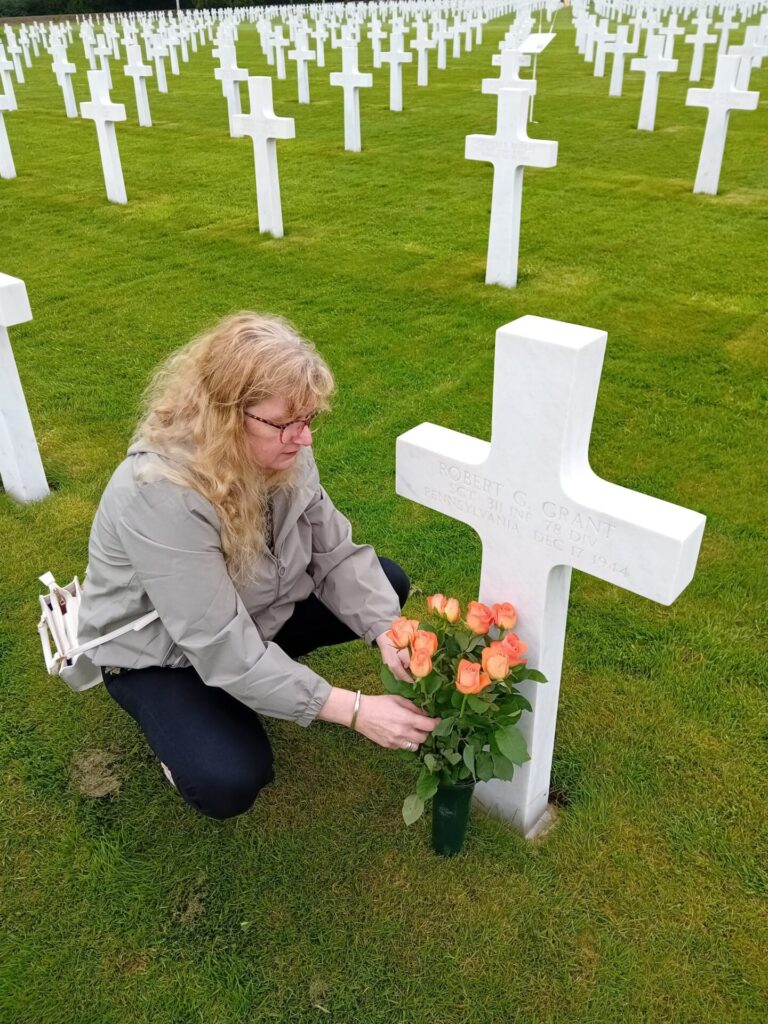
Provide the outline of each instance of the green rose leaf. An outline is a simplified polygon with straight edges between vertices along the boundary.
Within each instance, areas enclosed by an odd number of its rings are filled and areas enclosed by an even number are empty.
[[[414,685],[402,681],[395,678],[388,666],[382,664],[380,671],[380,678],[386,692],[392,694],[397,694],[413,701],[415,691]]]
[[[454,766],[462,761],[462,755],[455,751],[445,751],[444,756],[449,763]]]
[[[516,725],[510,725],[496,731],[493,735],[500,753],[514,764],[521,765],[530,759],[522,733]]]
[[[424,810],[424,801],[419,798],[416,794],[410,794],[404,801],[402,809],[402,814],[406,825],[412,824],[420,818]]]
[[[531,680],[539,683],[543,683],[547,682],[547,677],[537,670],[525,668],[519,679],[524,680]]]
[[[493,777],[508,781],[513,779],[515,765],[501,754],[493,753],[491,755],[492,761]]]
[[[488,702],[477,696],[470,694],[467,699],[467,703],[470,708],[477,713],[484,714],[488,712],[490,706]]]
[[[416,787],[416,796],[423,802],[425,802],[435,795],[438,787],[438,778],[426,769],[424,769],[417,780]]]
[[[435,772],[439,771],[439,763],[436,757],[432,753],[427,753],[424,757],[424,763],[427,768],[430,772]]]
[[[477,754],[475,764],[475,773],[480,780],[484,781],[488,781],[494,777],[494,764],[492,755],[488,752],[483,751]]]
[[[475,753],[473,747],[469,744],[465,745],[462,753],[463,761],[472,774],[475,775]]]
[[[439,725],[432,731],[431,735],[435,737],[446,737],[451,733],[456,718],[448,716],[450,717],[444,717]]]

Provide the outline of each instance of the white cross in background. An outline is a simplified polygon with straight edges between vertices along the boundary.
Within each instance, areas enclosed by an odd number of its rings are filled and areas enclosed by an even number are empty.
[[[128,62],[124,67],[124,74],[132,78],[134,83],[135,96],[138,114],[138,122],[141,127],[152,127],[152,122],[147,93],[146,78],[152,74],[151,67],[142,63],[142,52],[139,43],[127,44],[126,53]]]
[[[646,56],[632,59],[630,66],[632,71],[643,71],[645,75],[638,124],[638,130],[654,131],[660,74],[676,72],[678,65],[677,59],[669,60],[663,56],[664,40],[660,36],[648,33],[646,44]]]
[[[250,114],[237,114],[234,119],[234,133],[236,137],[250,136],[253,142],[259,228],[261,233],[270,233],[275,237],[283,237],[283,225],[277,159],[276,140],[295,138],[295,123],[293,118],[275,116],[273,109],[272,81],[269,76],[253,76],[248,78]]]
[[[529,647],[528,662],[547,676],[547,684],[527,682],[519,687],[533,708],[519,722],[531,759],[516,770],[512,783],[496,780],[476,786],[478,802],[513,822],[524,835],[532,836],[546,818],[572,567],[662,604],[671,604],[693,577],[705,521],[703,515],[604,481],[589,468],[588,449],[606,341],[606,332],[527,315],[499,329],[496,336],[491,443],[426,422],[397,438],[396,489],[400,495],[466,523],[480,535],[483,548],[479,598],[486,603],[509,601],[519,610],[517,630]]]
[[[283,36],[282,26],[278,25],[271,37],[271,41],[274,51],[274,55],[276,75],[279,80],[286,80],[285,49],[290,46],[290,40]]]
[[[32,316],[24,282],[8,275],[0,274],[0,476],[5,491],[17,500],[25,502],[42,499],[48,495],[49,490],[8,334],[8,327],[31,320]]]
[[[689,80],[693,82],[700,82],[701,76],[705,46],[718,42],[718,36],[714,34],[708,34],[710,19],[701,12],[694,21],[697,27],[695,34],[685,36],[685,42],[694,46]]]
[[[493,164],[494,170],[486,277],[486,283],[515,287],[517,276],[521,207],[524,166],[545,167],[555,166],[557,158],[557,142],[528,138],[526,127],[530,91],[515,89],[501,89],[498,94],[497,127],[495,135],[470,135],[466,137],[465,157],[472,160],[487,161]]]
[[[125,105],[111,102],[106,75],[103,71],[91,71],[87,73],[91,96],[91,100],[80,105],[81,118],[95,120],[107,196],[110,201],[121,204],[127,204],[127,198],[116,136],[115,122],[126,121]]]
[[[622,96],[625,61],[626,55],[636,52],[637,48],[634,44],[628,41],[629,24],[618,25],[614,41],[610,44],[609,51],[613,53],[613,60],[609,91],[609,97],[618,97]]]
[[[310,97],[308,71],[308,63],[316,58],[316,53],[308,48],[305,33],[297,33],[294,50],[289,51],[288,58],[295,61],[297,66],[298,102],[302,104],[310,104]]]
[[[424,23],[420,23],[416,39],[410,43],[410,48],[417,51],[417,86],[428,86],[428,51],[436,46],[435,41],[430,38],[427,33],[427,28]]]
[[[503,88],[513,88],[525,90],[532,94],[536,92],[536,81],[532,79],[522,79],[518,73],[520,68],[530,66],[531,56],[523,53],[518,49],[504,49],[498,54],[492,55],[492,64],[500,67],[500,73],[498,79],[482,79],[481,91],[485,94],[497,94]]]
[[[389,110],[397,112],[401,112],[403,108],[402,93],[402,65],[413,61],[413,54],[404,50],[403,35],[402,27],[393,27],[390,37],[390,51],[381,53],[381,62],[390,64],[390,99]]]
[[[0,95],[0,178],[11,179],[16,177],[16,172],[4,118],[4,114],[16,109],[15,102],[10,94]]]
[[[730,113],[732,109],[754,110],[758,107],[759,93],[744,91],[738,87],[741,61],[749,59],[734,55],[718,55],[714,85],[711,89],[694,88],[687,91],[686,106],[698,106],[708,108],[707,122],[693,191],[711,194],[717,194]]]
[[[51,48],[51,53],[54,58],[51,67],[62,90],[67,118],[78,118],[78,112],[71,78],[76,72],[76,64],[68,61],[65,44],[54,44]]]
[[[10,73],[13,67],[13,63],[6,58],[4,46],[0,42],[0,84],[3,90],[2,97],[6,104],[3,109],[7,111],[12,111],[17,109],[13,80]]]
[[[229,129],[231,137],[237,137],[235,123],[235,118],[241,114],[240,81],[245,81],[248,77],[248,70],[237,66],[236,50],[234,44],[221,44],[218,49],[218,55],[220,62],[220,67],[214,70],[214,77],[222,83],[222,91],[227,103]]]
[[[342,72],[335,72],[330,74],[330,85],[343,87],[344,103],[344,117],[345,151],[359,152],[361,148],[359,89],[372,87],[373,79],[371,73],[361,73],[358,69],[358,47],[356,42],[346,42],[342,42]]]

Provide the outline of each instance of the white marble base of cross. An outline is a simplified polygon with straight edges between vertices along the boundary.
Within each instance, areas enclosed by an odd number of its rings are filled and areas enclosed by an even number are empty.
[[[54,58],[51,67],[62,90],[67,118],[78,118],[78,111],[72,83],[72,77],[76,72],[76,65],[68,60],[65,45],[53,45],[51,49],[51,54]]]
[[[390,51],[380,53],[380,59],[382,63],[388,63],[390,67],[390,100],[389,107],[390,111],[399,112],[403,111],[402,86],[402,70],[403,64],[412,62],[413,54],[404,50],[403,45],[403,36],[402,31],[393,29],[390,38]]]
[[[360,104],[359,99],[359,89],[372,87],[373,78],[371,73],[361,73],[358,69],[358,43],[344,42],[342,46],[342,71],[330,73],[330,85],[343,87],[344,105],[344,123],[345,151],[361,152]]]
[[[688,89],[686,106],[708,107],[707,122],[693,192],[717,195],[729,119],[731,110],[756,110],[758,105],[759,93],[755,91],[750,92],[739,89],[737,83],[743,58],[737,55],[722,54],[718,56],[714,83],[711,89]]]
[[[128,44],[126,48],[126,54],[128,62],[124,67],[124,74],[133,78],[139,125],[143,127],[152,127],[152,122],[145,79],[152,74],[151,66],[143,64],[141,48],[138,44]]]
[[[531,759],[515,771],[512,783],[496,780],[476,786],[478,802],[513,823],[525,835],[534,834],[547,811],[571,573],[573,567],[661,604],[671,604],[692,579],[706,519],[701,514],[602,480],[590,468],[587,455],[606,341],[606,332],[533,316],[523,316],[496,331],[491,443],[427,422],[398,437],[396,449],[396,493],[468,524],[480,535],[483,548],[479,598],[486,603],[510,601],[519,611],[516,630],[529,647],[528,662],[547,676],[547,684],[525,683],[519,688],[533,708],[519,720]]]
[[[80,107],[81,117],[95,121],[107,196],[110,201],[121,204],[127,204],[127,198],[114,123],[126,120],[125,105],[111,102],[106,77],[102,71],[89,71],[87,73],[91,97],[90,101],[82,103]]]
[[[48,495],[49,490],[8,334],[8,327],[29,321],[32,317],[25,285],[22,280],[0,273],[0,477],[5,491],[17,500],[25,502],[42,499]]]
[[[668,59],[663,56],[663,50],[665,43],[663,37],[649,33],[646,44],[646,52],[644,57],[632,59],[630,66],[632,71],[643,71],[645,75],[639,116],[637,128],[641,130],[653,131],[655,126],[655,120],[658,97],[659,78],[662,73],[674,73],[677,69],[679,62],[675,59]]]
[[[278,170],[276,143],[277,139],[290,139],[295,137],[295,122],[293,118],[275,116],[273,109],[272,82],[270,76],[253,76],[248,78],[250,113],[237,115],[235,121],[236,137],[250,136],[253,142],[259,231],[278,237],[283,237],[283,225]]]
[[[553,167],[557,160],[557,142],[529,138],[526,130],[529,96],[527,91],[515,89],[499,89],[496,135],[471,135],[466,137],[465,157],[472,160],[487,161],[493,164],[494,169],[486,276],[486,283],[514,287],[517,279],[523,176],[524,166]]]

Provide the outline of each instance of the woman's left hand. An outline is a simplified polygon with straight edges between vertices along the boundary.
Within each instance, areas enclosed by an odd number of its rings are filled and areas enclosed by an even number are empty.
[[[407,670],[410,662],[407,648],[399,651],[385,631],[376,638],[376,642],[380,649],[382,660],[392,672],[395,678],[405,682],[414,683],[413,678]]]

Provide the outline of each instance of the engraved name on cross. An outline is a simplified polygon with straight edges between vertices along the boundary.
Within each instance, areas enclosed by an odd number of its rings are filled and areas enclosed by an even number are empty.
[[[588,464],[588,447],[606,340],[606,332],[528,315],[498,329],[496,341],[491,443],[426,422],[397,438],[396,493],[473,526],[483,543],[479,597],[486,603],[510,601],[518,608],[518,631],[529,646],[528,661],[547,676],[545,685],[529,681],[519,687],[533,708],[519,719],[530,757],[510,782],[496,780],[476,786],[478,801],[513,824],[526,836],[534,835],[546,820],[569,592],[572,567],[663,604],[671,604],[692,579],[705,522],[701,514],[599,479]]]

